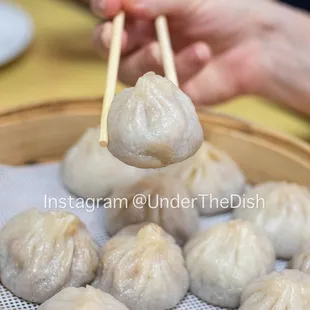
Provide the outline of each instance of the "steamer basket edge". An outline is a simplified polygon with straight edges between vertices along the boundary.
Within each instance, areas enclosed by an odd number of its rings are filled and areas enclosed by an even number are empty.
[[[98,98],[93,99],[67,100],[42,103],[0,110],[0,164],[20,165],[61,159],[66,150],[79,138],[86,128],[97,126],[100,119],[102,99]],[[250,183],[256,183],[270,180],[279,181],[291,181],[310,187],[310,145],[294,138],[262,128],[262,127],[237,118],[214,112],[203,108],[198,110],[199,116],[204,129],[206,139],[229,154],[239,165],[246,175]]]

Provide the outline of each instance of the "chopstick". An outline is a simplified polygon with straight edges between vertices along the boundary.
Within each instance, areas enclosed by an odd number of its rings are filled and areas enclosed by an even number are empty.
[[[166,78],[167,78],[177,86],[179,86],[176,69],[174,59],[174,53],[172,49],[171,42],[168,25],[167,20],[165,16],[160,16],[156,18],[155,24],[156,30],[159,43],[160,44],[161,54],[164,70]]]
[[[100,146],[105,147],[108,145],[108,130],[107,126],[108,116],[111,104],[114,98],[116,88],[119,65],[121,53],[122,37],[123,33],[125,20],[125,16],[124,12],[120,12],[113,20],[111,45],[109,54],[107,71],[106,84],[104,96],[103,101],[103,106],[101,118],[100,142]]]
[[[125,18],[124,12],[120,12],[113,20],[111,46],[108,60],[107,77],[101,119],[100,142],[99,140],[100,146],[105,147],[108,145],[108,128],[107,124],[108,120],[108,115],[115,93],[121,52],[122,36],[124,28]],[[155,22],[155,26],[160,47],[165,75],[167,78],[177,86],[179,85],[174,60],[174,55],[171,44],[167,20],[165,16],[159,16]]]

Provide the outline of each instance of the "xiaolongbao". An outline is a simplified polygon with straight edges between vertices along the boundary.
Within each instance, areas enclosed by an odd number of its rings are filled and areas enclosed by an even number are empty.
[[[207,142],[203,142],[202,146],[196,154],[191,158],[181,163],[175,164],[163,169],[166,173],[170,174],[184,181],[188,187],[193,197],[195,197],[201,214],[206,215],[213,215],[224,211],[228,211],[230,206],[236,203],[239,199],[239,195],[243,193],[245,185],[245,177],[234,161],[226,154]]]
[[[116,95],[110,109],[108,116],[108,124],[109,142],[108,147],[112,154],[126,164],[142,168],[157,168],[166,166],[170,164],[182,161],[196,153],[200,146],[203,140],[203,132],[194,107],[189,97],[184,94],[180,89],[167,79],[153,73],[149,72],[139,79],[135,87],[127,89]]]
[[[126,228],[107,242],[103,249],[103,254],[101,260],[102,266],[94,285],[105,292],[109,293],[122,302],[130,309],[141,310],[160,310],[172,308],[181,300],[188,290],[189,283],[188,274],[185,268],[181,249],[175,242],[173,238],[164,232],[160,227],[155,224],[148,224],[141,228],[136,235],[129,227],[129,234],[125,233]]]
[[[244,208],[239,208],[234,211],[234,217],[249,221],[265,230],[273,243],[278,257],[288,259],[301,250],[304,245],[310,242],[310,191],[306,188],[296,184],[280,182],[270,182],[257,185],[247,191],[245,198]]]
[[[70,287],[64,289],[42,304],[37,310],[102,310],[129,310],[128,308],[118,301],[112,296],[90,286],[86,286],[86,288],[82,287],[78,288]]]
[[[4,226],[0,232],[0,282],[17,296],[31,302],[41,303],[50,298],[60,290],[65,287],[72,286],[78,287],[87,284],[93,280],[95,276],[99,262],[99,256],[98,249],[84,225],[75,215],[64,212],[55,212],[43,213],[34,209],[30,209],[14,217]]]
[[[118,231],[116,235],[118,236],[125,235],[131,235],[136,236],[140,229],[147,225],[151,224],[153,223],[147,222],[142,222],[142,223],[130,225],[123,228],[119,231]]]
[[[108,200],[110,207],[105,209],[105,228],[110,235],[113,235],[122,228],[129,225],[144,222],[152,222],[162,227],[164,230],[175,238],[178,244],[184,244],[192,234],[198,230],[199,226],[199,219],[197,211],[191,203],[191,199],[185,187],[178,180],[160,173],[156,173],[142,179],[135,184],[122,188],[117,188],[109,198]]]
[[[242,306],[238,310],[284,310],[288,309],[295,310],[305,310],[310,309],[310,276],[296,270],[285,270],[281,272],[274,271],[266,276],[261,277],[250,283],[242,293],[241,302]]]
[[[300,253],[294,255],[290,263],[291,263],[291,268],[293,269],[297,269],[301,271],[310,275],[310,249],[308,244],[308,247],[300,252]]]
[[[190,277],[190,289],[192,293],[209,303],[217,306],[235,308],[239,306],[241,294],[246,285],[259,276],[269,273],[273,268],[275,261],[275,256],[273,247],[267,236],[262,231],[258,230],[250,223],[239,220],[218,224],[209,230],[198,234],[185,245],[185,256],[186,264]]]
[[[104,198],[109,195],[115,186],[137,181],[140,177],[145,175],[146,171],[142,169],[140,169],[126,165],[113,156],[108,150],[107,148],[101,148],[99,145],[99,128],[92,128],[87,130],[80,140],[67,152],[62,165],[62,176],[64,184],[70,191],[79,196],[85,198]]]

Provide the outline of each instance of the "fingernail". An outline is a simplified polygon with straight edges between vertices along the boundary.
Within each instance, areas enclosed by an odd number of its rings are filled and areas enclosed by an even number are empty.
[[[104,0],[96,0],[98,9],[102,11],[104,11],[105,7],[104,4]]]
[[[104,11],[105,7],[104,4],[104,0],[92,0],[92,9],[93,13],[100,17],[104,17],[103,14],[104,16]]]
[[[110,48],[111,38],[111,32],[107,28],[109,27],[105,27],[102,32],[100,38],[101,36],[101,40],[105,48],[108,49]]]
[[[202,43],[198,43],[195,48],[195,52],[197,57],[200,61],[205,61],[209,59],[210,55],[210,51],[209,47],[206,44]]]

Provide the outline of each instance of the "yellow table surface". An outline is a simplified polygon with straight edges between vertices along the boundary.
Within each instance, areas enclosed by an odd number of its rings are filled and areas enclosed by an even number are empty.
[[[102,96],[104,89],[106,64],[96,54],[92,47],[91,38],[92,30],[98,21],[84,8],[69,1],[61,0],[15,0],[21,5],[32,15],[36,29],[34,41],[25,55],[11,64],[0,69],[0,108],[4,106],[11,106],[50,100]],[[259,123],[269,128],[281,130],[306,139],[310,139],[310,132],[309,119],[303,118],[291,112],[264,100],[251,97],[244,97],[216,107],[215,109]],[[123,86],[119,85],[118,90]]]

